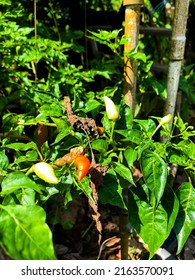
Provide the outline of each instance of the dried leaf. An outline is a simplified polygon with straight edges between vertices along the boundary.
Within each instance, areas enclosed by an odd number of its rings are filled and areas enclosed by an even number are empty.
[[[75,160],[78,155],[83,155],[84,153],[84,147],[80,146],[76,147],[75,147],[71,149],[69,153],[65,154],[61,159],[59,159],[55,162],[54,163],[55,165],[60,167],[61,166],[65,164],[65,163],[69,164]]]
[[[68,119],[71,125],[74,126],[75,126],[76,129],[85,131],[85,133],[89,135],[92,131],[95,137],[96,136],[98,135],[98,130],[94,119],[90,118],[86,118],[80,117],[76,115],[74,115],[72,109],[70,101],[70,98],[66,96],[64,99],[64,107],[67,112]]]

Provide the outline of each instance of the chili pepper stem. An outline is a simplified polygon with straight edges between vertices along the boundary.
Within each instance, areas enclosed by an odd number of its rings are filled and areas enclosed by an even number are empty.
[[[25,173],[28,177],[28,175],[34,172],[34,165],[29,168],[31,169],[27,169],[29,170]]]
[[[170,113],[168,114],[162,118],[158,126],[157,127],[154,131],[152,135],[153,138],[153,136],[162,125],[170,122],[172,118],[172,116]]]
[[[39,156],[41,161],[43,161],[43,157],[40,151],[39,150],[38,148],[37,151],[37,152]]]
[[[116,122],[117,121],[112,121],[111,124],[112,124],[110,138],[110,142],[113,146],[114,148],[115,145],[113,139],[114,130]]]
[[[153,138],[154,135],[162,125],[162,123],[159,123],[159,124],[153,132],[152,135]]]

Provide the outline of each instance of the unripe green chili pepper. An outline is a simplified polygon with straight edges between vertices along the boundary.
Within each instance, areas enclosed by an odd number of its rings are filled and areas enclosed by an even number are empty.
[[[47,163],[43,162],[38,162],[40,163],[35,164],[32,169],[34,169],[33,170],[37,176],[46,182],[52,184],[58,184],[59,182],[58,178],[56,176],[53,168]]]
[[[114,103],[109,97],[105,96],[104,95],[104,100],[106,108],[106,113],[108,117],[109,120],[116,121],[117,118],[118,120],[119,114],[119,113],[115,104]]]
[[[87,174],[91,164],[88,158],[83,155],[78,155],[80,156],[77,156],[74,162],[74,164],[78,170],[78,181],[81,181]]]

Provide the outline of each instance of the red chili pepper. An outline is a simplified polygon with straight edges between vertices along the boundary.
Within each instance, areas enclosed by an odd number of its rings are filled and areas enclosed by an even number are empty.
[[[81,181],[86,175],[87,174],[91,164],[88,158],[82,155],[78,155],[80,156],[77,156],[74,162],[74,164],[78,170],[78,181]]]

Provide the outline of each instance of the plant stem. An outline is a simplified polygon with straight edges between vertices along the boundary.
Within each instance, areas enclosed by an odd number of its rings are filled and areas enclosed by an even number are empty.
[[[110,137],[110,143],[113,143],[113,138],[114,130],[116,122],[114,121],[112,121],[112,125]]]
[[[127,229],[128,221],[128,215],[121,214],[119,218],[120,235],[121,239],[121,259],[124,260],[128,260],[128,255],[129,257],[128,251],[129,245],[128,247],[129,237],[130,235]]]
[[[39,156],[41,161],[43,161],[43,157],[40,151],[39,150],[38,148],[37,151],[37,152]]]
[[[5,133],[0,133],[0,138],[6,138],[8,137],[14,139],[20,140],[26,142],[31,142],[32,140],[32,139],[26,136],[16,135],[10,133],[12,132],[3,132]]]
[[[162,124],[160,122],[159,124],[156,128],[152,134],[152,138],[154,135],[158,130],[161,126]]]
[[[28,176],[29,174],[34,172],[34,167],[32,165],[30,169],[28,169],[28,171],[24,174]]]
[[[53,127],[57,127],[55,123],[46,123],[39,121],[35,123],[31,122],[33,123],[26,123],[18,122],[17,125],[30,126],[39,124],[42,125]]]

